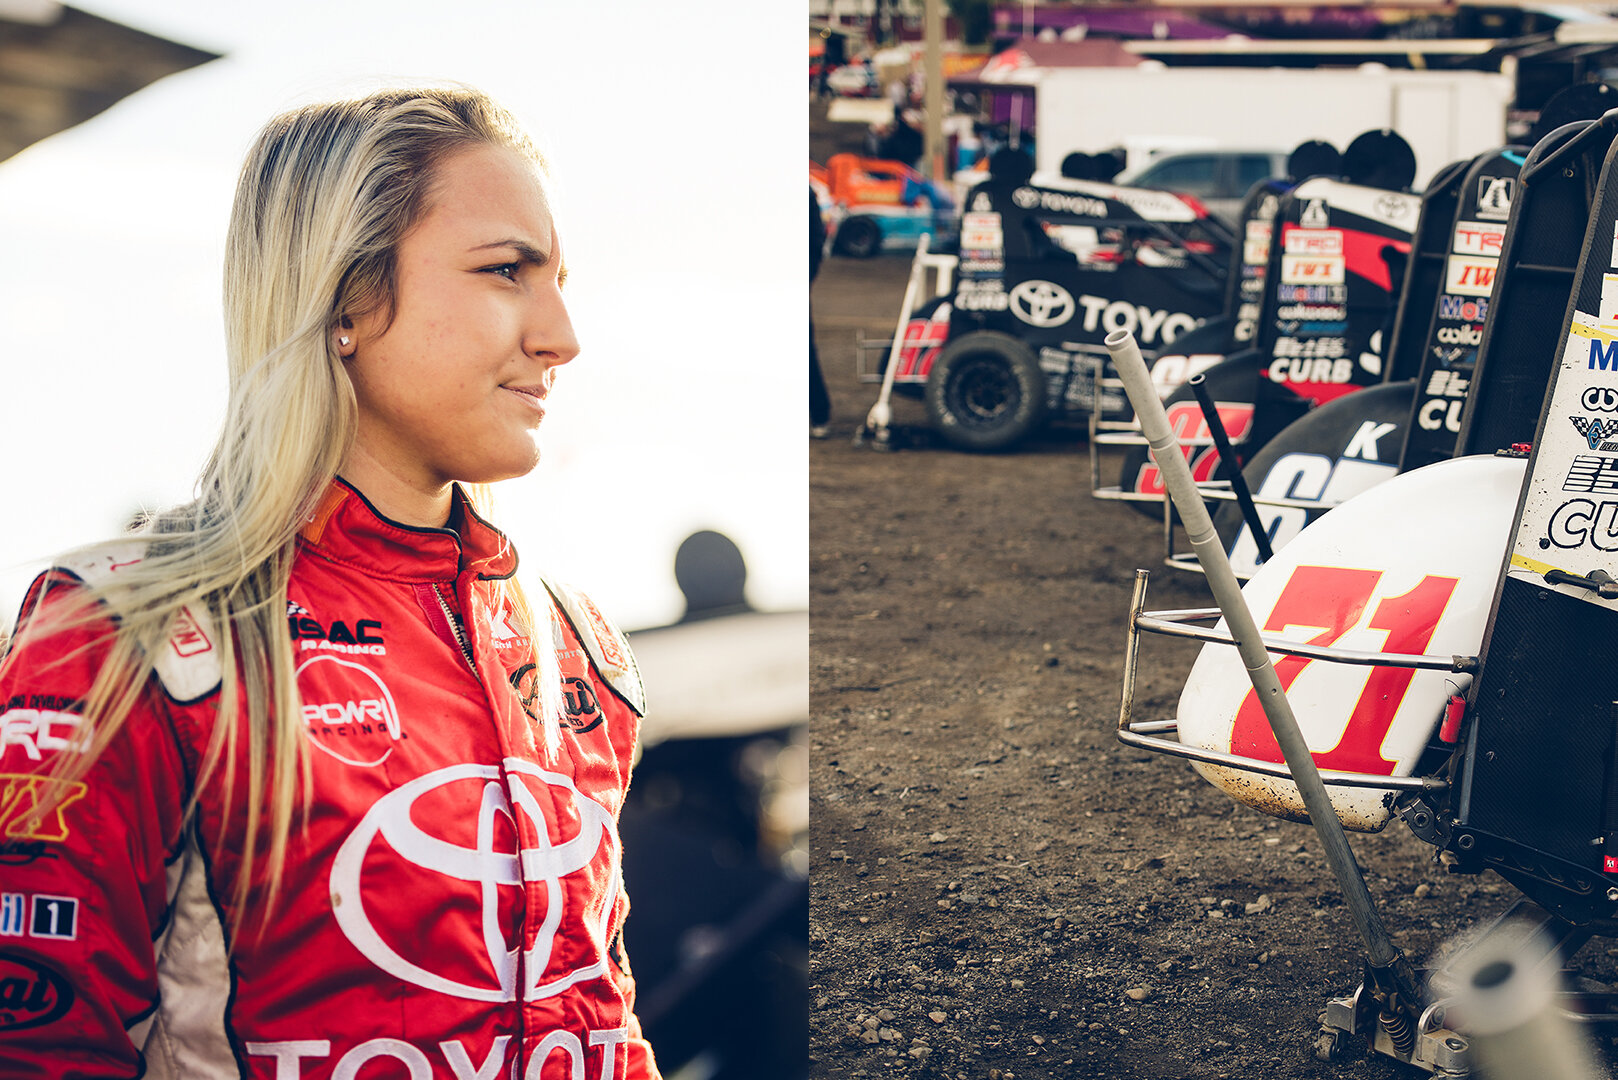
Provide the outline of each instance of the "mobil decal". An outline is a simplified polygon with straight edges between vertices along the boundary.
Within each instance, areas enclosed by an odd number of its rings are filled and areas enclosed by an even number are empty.
[[[1513,568],[1537,573],[1547,552],[1556,551],[1587,557],[1599,554],[1603,563],[1618,550],[1618,474],[1609,455],[1618,454],[1618,393],[1608,393],[1618,372],[1618,338],[1610,328],[1600,326],[1587,311],[1574,310],[1545,413],[1545,422],[1538,435],[1511,551]],[[1578,600],[1609,607],[1614,602],[1589,590],[1571,590]]]
[[[1207,419],[1196,401],[1182,401],[1167,404],[1166,412],[1170,427],[1176,438],[1196,480],[1201,481],[1211,480],[1220,460]],[[1216,411],[1231,441],[1239,442],[1247,436],[1252,422],[1254,405],[1249,402],[1215,402]],[[1166,492],[1166,484],[1155,462],[1148,459],[1135,476],[1130,490],[1140,494],[1163,496]]]
[[[1459,221],[1455,226],[1452,249],[1457,254],[1478,256],[1499,257],[1503,245],[1505,229],[1503,224],[1477,221]]]
[[[1497,259],[1484,257],[1453,255],[1447,261],[1445,291],[1452,294],[1487,297],[1491,292],[1497,268]]]
[[[1439,297],[1439,317],[1448,320],[1457,320],[1467,322],[1481,322],[1487,319],[1489,300],[1447,295]]]
[[[1342,305],[1347,303],[1347,290],[1345,285],[1296,285],[1283,283],[1277,286],[1276,291],[1277,300],[1283,303],[1297,303]]]
[[[76,940],[79,900],[73,897],[46,894],[0,893],[0,936],[31,937],[52,940]]]

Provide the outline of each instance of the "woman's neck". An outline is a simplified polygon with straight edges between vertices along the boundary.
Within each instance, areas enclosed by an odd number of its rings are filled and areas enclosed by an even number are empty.
[[[448,526],[454,503],[452,483],[430,483],[405,477],[356,444],[345,459],[340,471],[344,479],[364,493],[373,506],[386,517],[399,523],[418,527],[439,528]]]

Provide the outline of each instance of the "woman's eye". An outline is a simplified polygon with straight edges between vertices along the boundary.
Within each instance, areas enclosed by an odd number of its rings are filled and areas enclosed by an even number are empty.
[[[504,277],[508,280],[514,280],[517,273],[520,267],[519,263],[507,263],[485,268],[484,272],[493,274]]]

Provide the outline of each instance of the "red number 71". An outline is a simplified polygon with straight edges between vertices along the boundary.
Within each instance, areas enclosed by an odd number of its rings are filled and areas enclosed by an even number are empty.
[[[1308,640],[1311,645],[1331,646],[1359,624],[1383,571],[1315,566],[1298,566],[1290,577],[1262,629],[1279,632],[1290,626],[1323,627],[1323,632]],[[1380,749],[1413,677],[1415,668],[1374,666],[1336,745],[1312,754],[1318,768],[1391,776],[1396,763],[1383,757]],[[1423,654],[1457,585],[1457,578],[1428,575],[1404,595],[1382,598],[1372,614],[1367,628],[1388,631],[1383,652]],[[1277,763],[1283,760],[1255,691],[1249,690],[1236,716],[1231,739],[1231,753]],[[1274,664],[1283,689],[1288,689],[1313,659],[1288,655]]]

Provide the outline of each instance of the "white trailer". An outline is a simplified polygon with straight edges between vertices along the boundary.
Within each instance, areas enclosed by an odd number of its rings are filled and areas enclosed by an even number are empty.
[[[1270,147],[1286,151],[1309,138],[1327,140],[1341,150],[1366,130],[1390,128],[1407,140],[1416,154],[1418,191],[1444,165],[1504,144],[1507,109],[1514,96],[1513,80],[1503,73],[1472,71],[1395,70],[1374,62],[1354,68],[1294,68],[1167,67],[1153,60],[1134,67],[1044,68],[1037,77],[1035,129],[1037,169],[1057,173],[1064,156],[1073,151],[1092,153],[1121,146],[1130,153],[1129,169],[1145,163],[1158,150]]]

